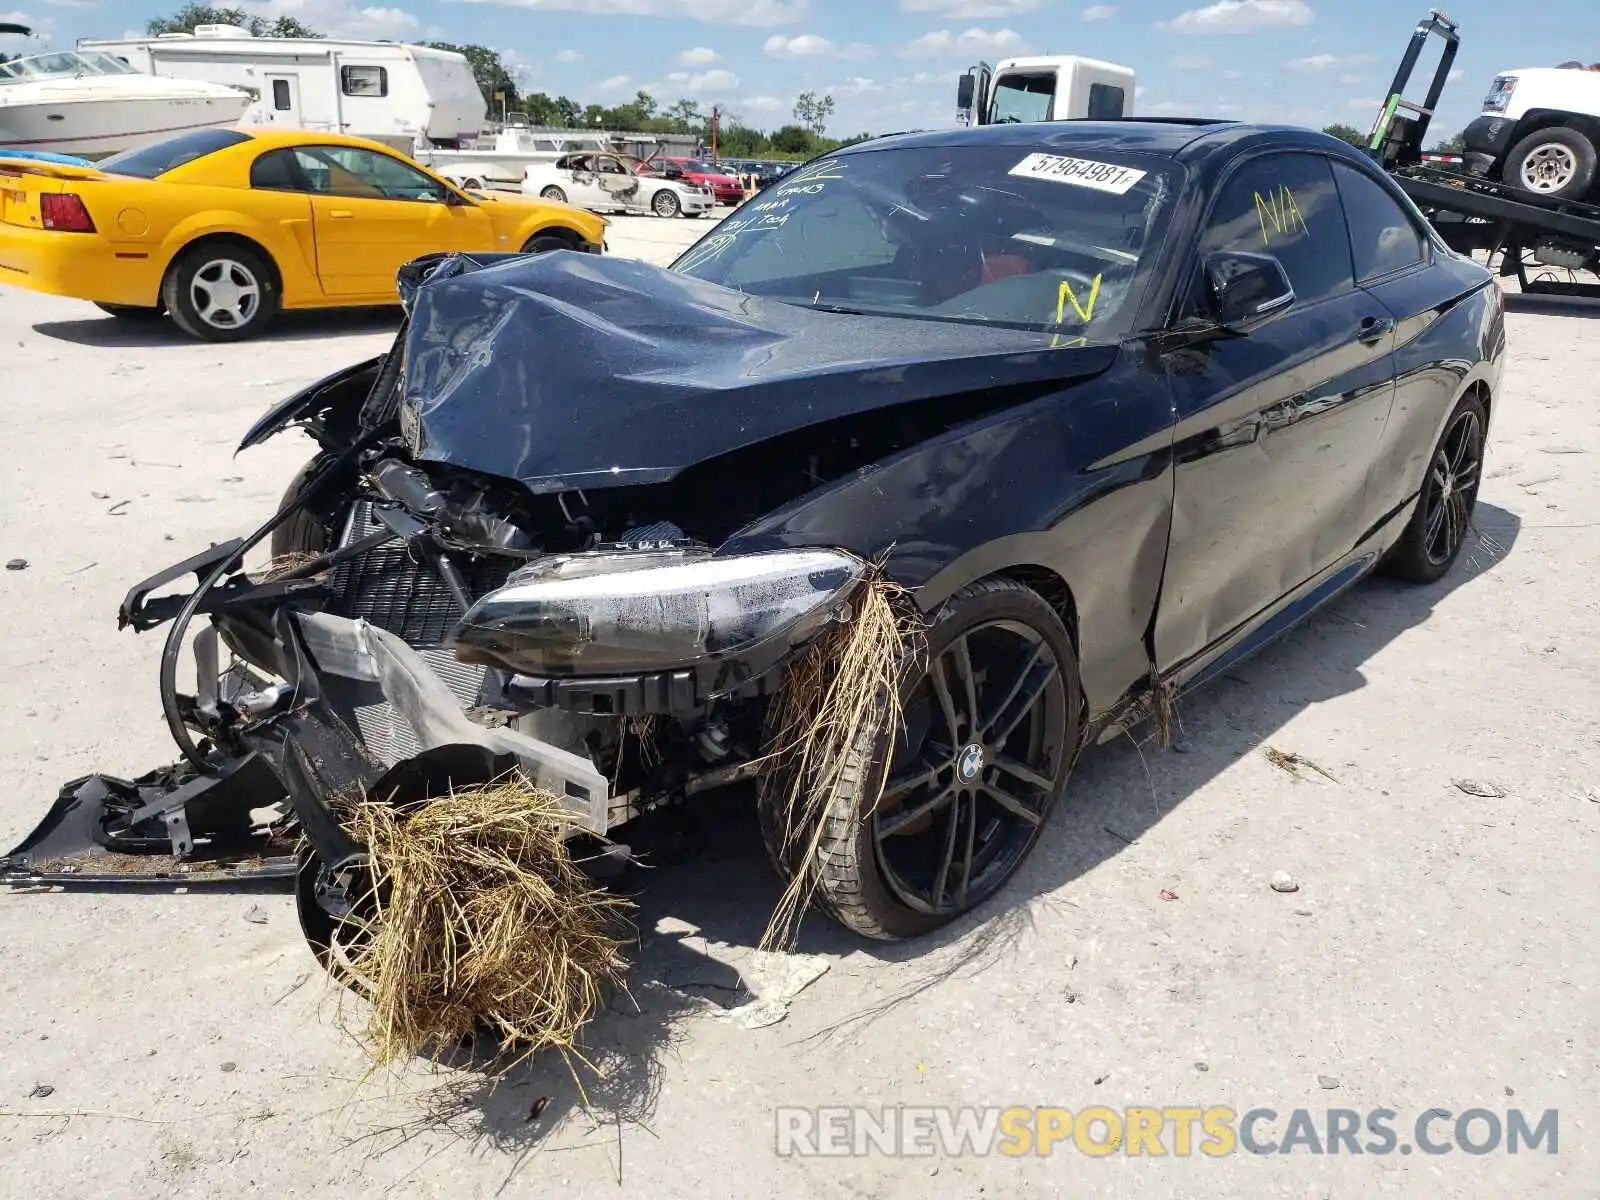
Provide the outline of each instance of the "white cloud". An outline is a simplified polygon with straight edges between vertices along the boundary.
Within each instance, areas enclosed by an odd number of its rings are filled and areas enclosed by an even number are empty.
[[[1217,2],[1201,8],[1185,11],[1170,22],[1158,22],[1156,28],[1175,33],[1197,35],[1222,35],[1245,34],[1264,29],[1308,25],[1314,22],[1314,13],[1306,0],[1217,0]]]
[[[1214,65],[1213,60],[1204,56],[1188,55],[1182,55],[1171,58],[1170,63],[1175,69],[1189,71],[1201,71],[1211,69]]]
[[[773,113],[785,111],[791,106],[789,102],[771,95],[757,95],[739,100],[738,106],[756,113]]]
[[[991,31],[975,27],[966,30],[958,35],[947,29],[933,31],[910,42],[899,52],[906,57],[931,57],[945,55],[1018,55],[1028,52],[1028,45],[1019,33],[1008,28]]]
[[[1364,80],[1364,76],[1352,73],[1348,73],[1339,76],[1338,83],[1347,85],[1359,83]]]
[[[900,0],[900,11],[916,14],[932,14],[949,19],[982,19],[1003,18],[1032,12],[1041,7],[1042,0]]]
[[[503,65],[519,89],[536,75],[535,65],[524,58],[517,51],[493,47],[494,52],[498,54]]]
[[[1289,61],[1285,64],[1288,69],[1299,72],[1318,72],[1326,70],[1338,64],[1341,60],[1336,56],[1331,54],[1323,53]]]
[[[1084,22],[1096,22],[1110,19],[1116,16],[1119,10],[1117,5],[1093,5],[1082,10],[1081,17]]]
[[[673,72],[667,76],[667,82],[684,92],[690,94],[731,91],[739,86],[739,77],[732,72],[721,69],[714,69],[703,73]]]
[[[1140,85],[1135,87],[1135,99],[1140,100],[1144,98],[1147,90],[1144,86]]]
[[[885,91],[885,86],[872,79],[857,76],[821,90],[838,98],[851,98],[864,95],[881,93]]]
[[[852,43],[842,47],[825,38],[811,34],[803,34],[793,37],[774,35],[767,39],[763,47],[763,52],[770,57],[795,59],[802,58],[831,58],[854,60],[871,57],[874,51],[871,46],[860,43]]]
[[[573,12],[596,16],[650,16],[697,20],[705,23],[746,26],[771,26],[791,23],[802,19],[809,14],[810,0],[458,0],[465,3],[486,3],[541,12]]]
[[[702,65],[711,63],[719,60],[720,56],[715,50],[707,47],[693,47],[683,51],[676,57],[679,63],[685,65]]]
[[[625,74],[619,74],[607,78],[594,85],[597,92],[614,92],[623,90],[631,83],[631,77]]]
[[[559,63],[571,63],[581,61],[584,57],[582,53],[578,51],[570,49],[565,49],[558,52],[554,57],[555,61]]]
[[[385,39],[400,40],[418,37],[422,24],[418,17],[405,9],[392,6],[360,6],[348,0],[245,0],[241,5],[249,14],[270,20],[281,16],[294,18],[306,26],[330,37],[369,40]]]
[[[1222,71],[1222,78],[1230,80],[1237,80],[1244,78],[1244,72],[1234,69]]]
[[[1370,111],[1383,107],[1385,101],[1378,99],[1354,99],[1347,101],[1346,107],[1353,109],[1364,109]]]
[[[1466,74],[1464,69],[1457,68],[1450,71],[1447,76],[1447,80],[1453,82],[1458,81],[1465,78]]]
[[[1288,69],[1300,72],[1319,72],[1328,70],[1336,66],[1357,67],[1369,65],[1380,61],[1376,55],[1363,54],[1339,56],[1327,53],[1321,53],[1288,61],[1285,65]]]

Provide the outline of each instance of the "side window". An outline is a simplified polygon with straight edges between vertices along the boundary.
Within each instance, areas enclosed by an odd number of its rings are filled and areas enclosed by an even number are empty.
[[[357,198],[385,199],[443,203],[449,195],[444,187],[431,178],[398,159],[358,147],[323,146],[295,148],[294,152],[297,165],[314,193]]]
[[[1271,153],[1249,160],[1227,177],[1199,242],[1202,255],[1224,250],[1275,255],[1285,268],[1300,303],[1312,302],[1350,290],[1354,285],[1348,238],[1329,159],[1310,153]]]
[[[1088,120],[1106,120],[1122,118],[1124,112],[1125,96],[1124,89],[1112,85],[1096,83],[1091,85],[1089,92],[1087,116]]]
[[[1357,280],[1368,280],[1419,263],[1425,258],[1423,238],[1410,218],[1396,201],[1376,182],[1359,170],[1334,161],[1334,172],[1348,226]]]
[[[387,96],[387,70],[380,66],[347,64],[340,67],[341,89],[345,96],[382,98]]]
[[[291,97],[289,81],[283,79],[276,79],[272,81],[273,103],[274,111],[289,111],[291,107]]]
[[[270,190],[299,191],[301,186],[295,171],[292,150],[278,149],[266,153],[258,157],[251,166],[250,183],[252,188]]]

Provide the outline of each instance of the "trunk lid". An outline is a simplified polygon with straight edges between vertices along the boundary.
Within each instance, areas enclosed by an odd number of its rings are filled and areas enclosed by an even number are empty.
[[[92,167],[30,159],[12,158],[0,153],[0,224],[36,229],[44,229],[39,197],[45,194],[58,194],[68,190],[86,191],[74,184],[103,178],[102,174]]]

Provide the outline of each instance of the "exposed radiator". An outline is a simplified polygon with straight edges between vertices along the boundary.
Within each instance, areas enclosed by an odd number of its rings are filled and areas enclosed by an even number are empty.
[[[430,564],[414,560],[403,543],[394,542],[336,566],[330,583],[334,596],[328,610],[349,619],[363,619],[402,638],[447,685],[465,709],[478,704],[486,669],[460,662],[440,644],[462,614],[455,597]],[[363,741],[376,759],[389,766],[421,751],[411,728],[386,700],[370,704],[355,704],[350,711]],[[474,599],[502,584],[512,565],[485,558],[460,564],[469,596]],[[373,517],[369,502],[357,503],[340,543],[342,547],[386,528]]]

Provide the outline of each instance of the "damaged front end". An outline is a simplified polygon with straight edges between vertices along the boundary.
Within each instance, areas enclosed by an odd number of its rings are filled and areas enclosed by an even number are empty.
[[[519,481],[424,459],[405,428],[406,359],[421,345],[411,305],[429,273],[453,277],[494,267],[504,259],[433,256],[409,267],[401,282],[409,314],[389,354],[334,374],[275,407],[244,437],[241,450],[296,425],[316,439],[321,451],[274,515],[249,535],[213,546],[133,586],[121,605],[119,626],[141,632],[168,626],[160,673],[161,703],[182,760],[132,781],[94,775],[67,783],[41,825],[0,861],[0,879],[13,884],[198,883],[303,875],[302,897],[336,917],[360,879],[364,851],[342,829],[340,806],[354,799],[483,782],[513,769],[565,802],[572,834],[602,835],[644,811],[755,774],[763,698],[777,667],[838,613],[865,574],[865,563],[846,552],[798,549],[719,558],[706,538],[638,507],[649,492],[605,502],[575,488],[538,492]],[[247,571],[245,558],[265,543],[275,552],[264,571]],[[186,651],[194,661],[194,691],[179,684]]]

